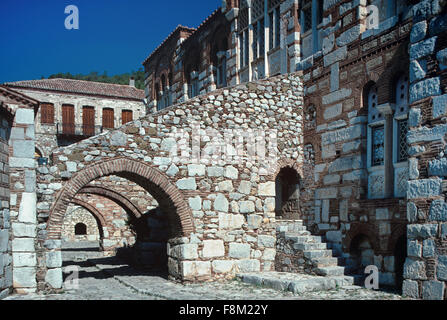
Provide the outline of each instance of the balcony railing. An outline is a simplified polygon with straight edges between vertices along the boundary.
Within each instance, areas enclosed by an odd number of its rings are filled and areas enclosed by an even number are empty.
[[[89,137],[101,134],[103,131],[103,127],[101,126],[87,125],[80,125],[70,124],[58,123],[57,126],[57,134],[59,135],[70,136],[80,136]]]

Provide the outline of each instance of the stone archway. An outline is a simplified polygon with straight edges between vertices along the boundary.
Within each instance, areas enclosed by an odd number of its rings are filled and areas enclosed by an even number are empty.
[[[163,211],[168,214],[171,226],[171,236],[187,236],[194,232],[194,228],[191,211],[180,192],[168,179],[163,173],[142,162],[121,158],[98,163],[88,167],[77,173],[73,178],[68,181],[60,192],[56,200],[51,209],[47,229],[49,239],[60,239],[61,233],[61,225],[64,215],[69,203],[74,199],[75,195],[92,181],[105,176],[116,175],[125,178],[138,184],[148,191],[158,202]]]

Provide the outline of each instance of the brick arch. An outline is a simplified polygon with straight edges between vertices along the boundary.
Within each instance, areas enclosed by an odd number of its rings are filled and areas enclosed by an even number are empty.
[[[111,200],[116,203],[120,206],[124,208],[127,212],[131,212],[137,219],[141,218],[142,214],[138,207],[133,204],[128,198],[123,195],[116,192],[107,188],[96,186],[86,186],[81,189],[78,193],[87,194],[93,194],[97,195],[102,196]]]
[[[288,167],[294,169],[297,173],[300,179],[302,178],[301,169],[301,168],[296,160],[293,160],[289,158],[281,158],[276,164],[276,165],[273,169],[274,173],[268,176],[268,180],[273,181],[275,181],[277,177],[281,170]]]
[[[64,215],[69,204],[80,190],[94,180],[106,176],[115,175],[132,181],[138,184],[149,192],[158,202],[162,210],[168,214],[171,224],[171,231],[173,236],[186,236],[194,232],[194,228],[191,210],[178,189],[169,180],[163,173],[143,162],[124,158],[120,158],[111,160],[100,162],[87,167],[79,172],[67,182],[59,193],[50,211],[47,230],[50,239],[59,239],[61,236],[61,229]]]
[[[343,241],[343,245],[347,252],[349,253],[352,242],[356,237],[360,235],[364,235],[368,238],[375,253],[380,252],[380,247],[379,238],[376,230],[374,226],[367,223],[362,223],[360,224],[356,224],[352,225],[350,230],[347,234]]]
[[[100,212],[95,207],[84,201],[78,198],[74,198],[71,202],[71,203],[82,207],[85,209],[90,212],[95,219],[97,223],[100,236],[101,240],[102,239],[104,238],[104,234],[103,229],[106,225],[106,222],[104,218]]]

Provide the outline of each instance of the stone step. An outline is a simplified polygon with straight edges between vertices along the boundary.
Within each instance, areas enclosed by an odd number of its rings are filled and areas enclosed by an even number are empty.
[[[327,249],[327,245],[324,243],[295,243],[293,247],[294,247],[294,249],[305,251],[316,250],[323,250]]]
[[[310,236],[310,232],[308,231],[299,231],[297,232],[282,232],[280,235],[282,238],[296,242],[297,241],[299,237],[308,237]]]
[[[333,257],[324,257],[322,258],[316,258],[312,260],[313,266],[319,268],[325,267],[338,266],[339,261],[338,260],[337,258]]]
[[[345,271],[344,267],[336,266],[329,266],[331,267],[326,267],[316,268],[315,271],[318,275],[325,276],[343,276]]]
[[[294,238],[295,243],[321,243],[321,237],[319,236],[296,236],[295,240]]]
[[[307,292],[311,292],[333,290],[337,288],[348,287],[353,285],[353,278],[346,276],[330,276],[326,277],[306,275],[302,274],[286,273],[272,272],[262,272],[264,273],[238,274],[237,276],[242,282],[258,286],[265,286],[280,291],[290,291],[294,293],[301,294]]]
[[[332,257],[332,251],[330,250],[310,250],[308,251],[304,251],[304,257],[308,259],[322,258],[325,257]]]

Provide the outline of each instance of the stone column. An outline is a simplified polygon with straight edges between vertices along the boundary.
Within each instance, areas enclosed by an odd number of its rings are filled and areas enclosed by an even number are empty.
[[[15,291],[19,293],[26,293],[35,292],[37,287],[36,278],[37,256],[36,258],[35,243],[37,234],[36,193],[36,178],[34,153],[35,149],[34,132],[34,110],[31,108],[21,107],[17,109],[13,125],[13,131],[10,137],[10,156],[9,160],[10,174],[11,203],[12,241],[13,275],[13,286]]]

